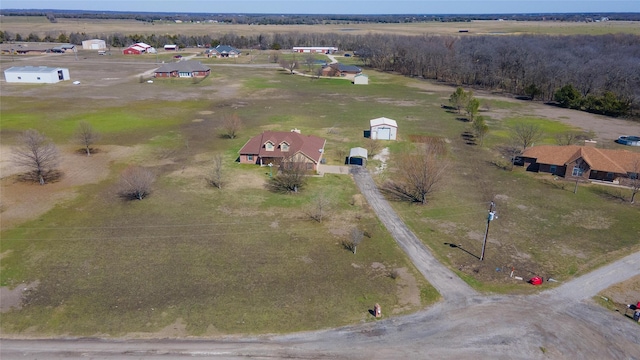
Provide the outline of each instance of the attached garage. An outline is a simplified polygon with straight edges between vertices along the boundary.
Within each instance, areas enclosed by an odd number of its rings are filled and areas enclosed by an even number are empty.
[[[397,121],[384,117],[383,117],[370,120],[370,138],[376,140],[397,140]]]

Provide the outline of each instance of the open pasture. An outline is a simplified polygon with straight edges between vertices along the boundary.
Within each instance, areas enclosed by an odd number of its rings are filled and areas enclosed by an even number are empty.
[[[47,34],[74,33],[84,33],[94,36],[117,33],[128,34],[169,34],[174,35],[181,34],[186,36],[207,34],[215,37],[229,32],[241,36],[247,36],[259,34],[290,33],[331,33],[356,35],[373,34],[420,35],[431,34],[440,34],[468,36],[476,35],[540,34],[557,35],[573,35],[580,34],[597,35],[621,33],[640,35],[640,30],[635,22],[623,21],[592,22],[530,21],[487,21],[406,23],[402,24],[390,23],[348,23],[313,25],[261,25],[214,23],[178,23],[166,21],[157,21],[152,23],[130,20],[69,19],[63,18],[57,19],[57,23],[51,23],[44,17],[11,16],[3,18],[2,24],[3,30],[21,34],[25,38],[30,32],[44,38]],[[467,30],[467,33],[460,33],[459,30]]]
[[[395,203],[396,210],[436,255],[476,288],[499,292],[529,292],[532,288],[507,277],[512,266],[522,276],[537,274],[565,280],[639,248],[640,208],[624,202],[625,190],[582,185],[576,195],[569,183],[500,168],[500,157],[491,147],[505,141],[508,129],[516,120],[536,121],[553,132],[599,122],[607,118],[582,113],[577,124],[566,124],[557,116],[545,117],[544,105],[478,93],[491,105],[482,107],[491,129],[484,148],[465,144],[460,135],[469,125],[441,107],[454,88],[386,73],[368,72],[372,85],[358,87],[340,79],[314,79],[288,75],[286,71],[233,64],[212,67],[212,76],[200,82],[170,80],[142,81],[157,65],[155,56],[138,57],[85,55],[81,51],[79,61],[69,54],[19,59],[24,64],[68,67],[80,86],[66,82],[48,86],[2,84],[2,122],[0,126],[3,174],[15,174],[5,157],[19,132],[34,127],[54,139],[66,160],[61,181],[43,187],[18,182],[14,175],[2,177],[1,285],[8,289],[26,284],[31,288],[22,307],[2,314],[2,333],[120,336],[173,336],[284,332],[337,326],[372,319],[368,311],[378,301],[388,314],[406,313],[438,300],[433,288],[417,273],[362,200],[349,176],[333,175],[311,178],[308,188],[296,195],[277,195],[264,190],[268,170],[236,163],[237,152],[247,139],[263,130],[298,130],[327,138],[327,163],[340,164],[349,147],[366,145],[363,135],[371,118],[386,116],[399,121],[401,142],[388,144],[392,152],[409,145],[408,135],[441,136],[449,143],[451,161],[444,186],[425,207]],[[127,202],[117,197],[115,187],[119,172],[131,163],[150,167],[158,177],[152,195],[143,201]],[[89,122],[104,135],[92,160],[78,154],[69,142],[78,121]],[[208,187],[205,179],[215,153],[224,153],[227,184],[221,191]],[[480,264],[477,259],[484,229],[487,203],[494,198],[500,218],[492,224],[486,262]],[[239,137],[232,140],[220,138],[222,116],[235,112],[245,123]],[[321,224],[310,220],[307,212],[320,194],[332,200],[330,214]],[[369,233],[354,255],[341,245],[355,225]],[[83,182],[73,182],[75,166],[95,160],[85,171],[96,175]],[[17,206],[31,206],[33,218],[5,222]],[[14,63],[4,56],[0,61],[3,70]],[[378,174],[380,182],[390,174]],[[575,114],[562,108],[561,114]]]

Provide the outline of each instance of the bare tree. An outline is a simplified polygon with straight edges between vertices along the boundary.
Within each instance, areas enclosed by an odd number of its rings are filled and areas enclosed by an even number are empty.
[[[315,63],[316,60],[314,56],[315,55],[309,54],[307,55],[306,55],[304,59],[304,63],[307,67],[310,74],[312,72],[312,68]]]
[[[271,59],[273,63],[279,63],[279,51],[272,51],[270,54]]]
[[[50,140],[36,130],[30,129],[21,134],[19,140],[19,145],[13,149],[13,155],[12,160],[17,165],[28,169],[28,175],[33,179],[43,185],[44,185],[48,178],[54,174],[58,163],[59,156],[57,148]]]
[[[86,152],[87,156],[91,156],[91,146],[95,144],[95,142],[99,140],[100,134],[93,130],[92,125],[82,120],[79,124],[75,134],[75,138],[78,144],[82,145]]]
[[[222,137],[230,139],[233,139],[237,137],[240,130],[242,129],[243,125],[241,118],[235,113],[231,114],[227,114],[223,115],[223,120],[222,131],[223,129]]]
[[[631,172],[629,175],[629,181],[632,193],[631,196],[630,202],[633,203],[635,202],[635,198],[636,194],[640,191],[640,160],[635,160],[633,164],[632,174]]]
[[[426,204],[429,196],[437,189],[437,185],[443,180],[446,168],[446,163],[439,159],[435,151],[428,146],[424,146],[420,151],[413,153],[404,153],[397,157],[395,162],[396,166],[396,170],[391,180],[389,180],[383,185],[383,189],[387,194],[400,200],[415,202],[422,204]]]
[[[294,59],[293,60],[281,59],[279,61],[280,66],[290,71],[291,74],[293,74],[295,69],[298,67],[298,64],[294,57]]]
[[[310,218],[320,223],[330,210],[331,202],[329,198],[324,194],[320,194],[315,197],[308,211],[308,214]]]
[[[213,158],[212,165],[213,165],[209,175],[206,180],[207,180],[208,184],[219,189],[221,189],[224,184],[223,167],[223,156],[220,154],[216,154]]]
[[[362,241],[364,237],[364,235],[363,231],[362,231],[356,227],[354,227],[351,231],[349,235],[349,239],[347,240],[343,243],[345,247],[349,250],[353,252],[353,254],[356,254],[357,247]]]
[[[583,132],[571,131],[561,133],[556,136],[556,141],[558,145],[573,145],[577,144],[582,141],[586,140],[593,137],[593,134]]]
[[[381,141],[369,138],[365,140],[365,147],[367,150],[369,158],[370,157],[372,157],[377,154],[382,150],[383,146],[381,142]]]
[[[524,124],[520,123],[515,126],[511,131],[511,136],[513,140],[521,146],[523,151],[528,147],[532,146],[534,143],[542,138],[543,134],[542,128],[538,125],[534,124]]]
[[[306,185],[306,178],[307,172],[306,167],[306,163],[302,162],[297,162],[290,158],[283,160],[280,164],[278,174],[274,175],[266,186],[271,190],[275,192],[288,193],[297,192]]]
[[[118,187],[118,192],[122,198],[141,200],[151,192],[152,186],[155,181],[155,176],[151,170],[138,166],[130,166],[123,171],[121,175]]]

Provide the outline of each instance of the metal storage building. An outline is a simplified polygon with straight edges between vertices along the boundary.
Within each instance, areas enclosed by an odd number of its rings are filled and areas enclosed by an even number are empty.
[[[376,140],[396,140],[397,136],[397,121],[384,117],[374,119],[370,120],[370,138]]]
[[[69,70],[66,68],[58,68],[42,66],[20,66],[16,67],[12,67],[4,71],[6,83],[55,83],[66,80],[70,80]]]
[[[98,39],[89,39],[91,40],[86,40],[82,41],[82,45],[83,49],[88,50],[101,50],[106,49],[106,43],[104,40]]]

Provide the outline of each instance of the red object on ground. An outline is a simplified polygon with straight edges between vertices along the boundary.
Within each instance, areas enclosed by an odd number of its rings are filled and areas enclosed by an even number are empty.
[[[533,285],[541,285],[543,282],[542,278],[537,276],[532,278],[531,278],[529,282]]]

